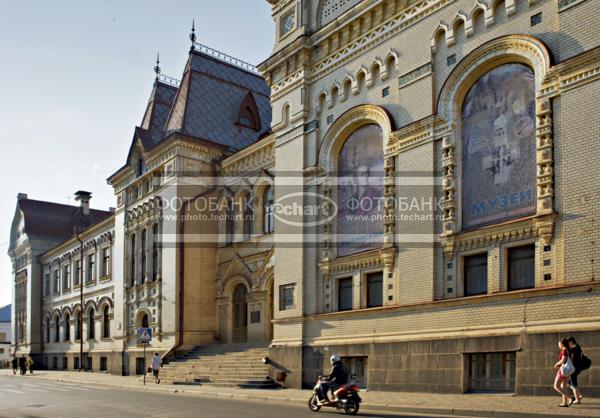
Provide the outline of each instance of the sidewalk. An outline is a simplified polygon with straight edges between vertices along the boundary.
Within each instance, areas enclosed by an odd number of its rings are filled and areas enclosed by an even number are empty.
[[[488,417],[501,418],[566,417],[570,416],[583,417],[600,417],[600,399],[584,398],[582,405],[574,405],[569,408],[559,408],[560,397],[522,397],[507,395],[458,395],[361,391],[363,402],[360,409],[372,412],[379,411],[420,414],[434,414],[452,416]],[[311,393],[310,391],[297,389],[271,390],[227,388],[204,386],[170,385],[155,385],[151,377],[147,377],[147,385],[144,387],[140,378],[133,376],[117,376],[100,373],[87,373],[52,371],[39,371],[25,378],[41,379],[82,384],[108,386],[132,390],[158,391],[197,396],[218,397],[243,400],[261,401],[279,403],[290,403],[306,405]],[[12,375],[12,371],[0,370],[1,375]]]

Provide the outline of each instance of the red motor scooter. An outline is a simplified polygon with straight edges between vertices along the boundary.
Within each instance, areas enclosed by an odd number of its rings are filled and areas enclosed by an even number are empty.
[[[320,392],[321,376],[319,376],[311,397],[308,402],[308,405],[311,411],[318,412],[323,407],[334,407],[339,411],[344,411],[349,415],[355,415],[358,413],[360,406],[362,400],[358,394],[359,390],[358,386],[353,381],[338,388],[334,393],[334,400],[329,400],[324,404],[319,403],[319,399],[318,390]]]

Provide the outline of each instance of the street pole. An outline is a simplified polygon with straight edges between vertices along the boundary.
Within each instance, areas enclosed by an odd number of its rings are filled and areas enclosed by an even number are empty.
[[[147,343],[145,341],[143,344],[144,349],[143,347],[144,366],[143,379],[143,384],[145,387],[146,383],[147,366],[146,363],[146,347]]]
[[[80,244],[80,260],[79,271],[77,272],[80,289],[80,304],[79,321],[78,328],[79,326],[80,347],[80,351],[79,372],[83,371],[83,308],[84,310],[83,303],[83,241],[77,233],[77,239]]]

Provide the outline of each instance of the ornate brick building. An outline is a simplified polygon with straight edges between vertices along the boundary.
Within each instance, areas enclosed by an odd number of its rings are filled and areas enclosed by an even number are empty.
[[[176,361],[166,370],[171,380],[205,377],[176,356],[199,346],[220,350],[259,347],[287,372],[289,385],[310,385],[335,351],[370,389],[461,393],[470,390],[496,390],[530,394],[550,394],[557,339],[574,334],[591,358],[600,358],[599,222],[596,138],[600,135],[600,122],[594,110],[600,90],[600,37],[594,27],[600,0],[559,1],[389,0],[271,0],[277,38],[272,55],[256,68],[198,44],[193,47],[180,84],[158,76],[141,126],[136,128],[126,164],[109,178],[117,200],[115,212],[84,232],[83,258],[95,253],[92,268],[99,268],[106,247],[112,255],[108,275],[98,273],[84,305],[83,325],[99,331],[88,337],[93,369],[105,364],[112,372],[139,373],[141,346],[136,345],[135,330],[142,325],[154,328],[153,348]],[[17,209],[10,249],[14,262],[16,349],[41,355],[48,366],[77,352],[60,327],[78,320],[77,298],[52,293],[47,300],[38,285],[49,272],[49,282],[80,257],[73,235],[32,244],[22,198]],[[579,378],[588,394],[600,394],[600,373],[595,366]],[[99,338],[101,324],[109,322],[110,336]]]

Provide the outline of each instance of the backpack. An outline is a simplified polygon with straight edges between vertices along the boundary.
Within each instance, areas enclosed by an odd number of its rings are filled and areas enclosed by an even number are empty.
[[[582,355],[582,356],[579,363],[580,369],[582,371],[586,370],[590,368],[592,363],[591,359],[587,357],[584,355]]]

